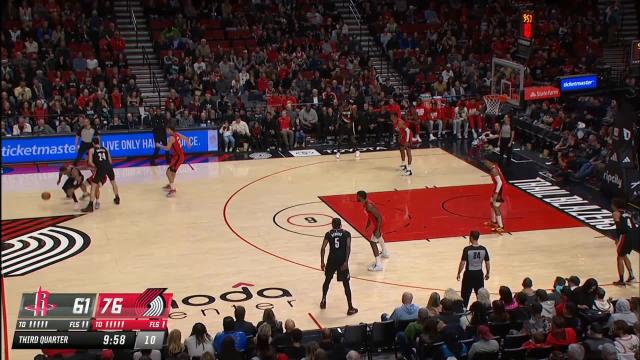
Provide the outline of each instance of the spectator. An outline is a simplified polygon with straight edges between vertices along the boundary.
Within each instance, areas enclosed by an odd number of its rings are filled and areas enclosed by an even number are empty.
[[[457,314],[461,314],[464,313],[464,303],[462,298],[458,292],[455,289],[449,288],[445,290],[444,299],[447,299],[451,301],[452,308],[453,312]]]
[[[165,349],[164,358],[169,359],[176,359],[180,353],[185,353],[186,349],[182,341],[181,334],[180,330],[176,329],[172,329],[169,333],[167,341],[167,345]]]
[[[603,360],[618,360],[618,353],[616,348],[614,344],[604,344],[601,351],[602,357]]]
[[[472,303],[469,309],[471,313],[471,318],[469,321],[469,325],[474,331],[481,325],[486,325],[488,322],[488,316],[486,307],[481,302],[477,301]],[[476,334],[472,332],[471,336],[475,336]]]
[[[219,131],[223,138],[223,142],[224,152],[230,152],[234,150],[235,146],[235,140],[233,136],[233,133],[230,126],[228,121],[225,121]]]
[[[284,324],[284,333],[275,335],[271,344],[277,349],[281,347],[286,347],[290,346],[293,342],[292,335],[292,331],[296,328],[295,323],[292,319],[287,319]]]
[[[565,322],[564,318],[559,316],[555,316],[552,320],[551,332],[547,335],[546,344],[555,348],[561,348],[567,346],[571,344],[577,343],[577,336],[575,331],[571,328],[565,326]]]
[[[219,360],[244,360],[245,358],[243,354],[236,349],[234,337],[230,336],[226,336],[222,341],[221,350],[217,354]]]
[[[428,316],[429,318],[433,317],[437,317],[440,313],[442,309],[440,301],[440,297],[439,293],[435,292],[432,292],[429,298],[426,308],[428,312]]]
[[[556,277],[556,278],[553,285],[553,289],[551,293],[549,295],[549,300],[553,300],[556,305],[558,305],[561,301],[561,291],[563,287],[565,287],[566,283],[565,279],[561,277]]]
[[[268,324],[271,329],[271,334],[275,335],[283,333],[283,329],[282,322],[277,320],[275,314],[272,309],[265,309],[263,313],[263,319],[257,325],[258,329],[263,324]]]
[[[615,305],[615,312],[610,316],[608,321],[607,326],[613,334],[613,329],[615,322],[620,320],[624,321],[627,325],[632,326],[639,321],[635,313],[631,312],[630,305],[629,301],[625,299],[619,299]]]
[[[476,354],[494,353],[496,356],[498,355],[499,345],[490,331],[488,326],[484,325],[480,325],[477,330],[478,341],[474,343],[469,350],[468,359],[472,360]]]
[[[579,286],[580,286],[581,281],[579,277],[575,275],[571,275],[567,280],[567,286],[573,291]]]
[[[309,132],[316,133],[317,135],[318,129],[317,130],[318,123],[318,116],[315,110],[311,106],[311,104],[307,103],[304,108],[299,115],[301,122],[303,130],[308,133]]]
[[[329,354],[333,352],[334,350],[335,345],[333,341],[332,333],[330,328],[325,328],[321,330],[321,339],[319,343],[319,348],[323,350]]]
[[[573,291],[571,299],[578,307],[578,309],[583,310],[587,310],[592,308],[595,302],[596,294],[598,287],[598,282],[592,278],[588,278],[583,285],[578,287]]]
[[[248,151],[249,146],[249,142],[250,132],[247,123],[239,116],[237,116],[234,121],[230,126],[232,132],[234,137],[236,146],[241,144],[244,152]]]
[[[586,339],[582,342],[585,348],[586,355],[586,359],[591,360],[601,359],[602,355],[601,353],[603,348],[605,344],[614,344],[611,340],[605,337],[604,336],[604,330],[600,324],[596,322],[591,324],[587,333]]]
[[[504,304],[505,310],[509,311],[514,309],[519,306],[518,305],[516,301],[514,301],[510,288],[506,286],[501,286],[499,289],[500,301]]]
[[[584,360],[585,356],[585,351],[584,347],[580,344],[572,344],[568,346],[567,356],[567,360]]]
[[[524,280],[523,278],[522,285],[523,289],[520,291],[523,293],[527,296],[526,304],[528,305],[532,305],[534,303],[538,301],[535,290],[533,288],[533,284],[532,280],[528,277],[527,276]]]
[[[420,308],[418,312],[418,316],[417,320],[408,324],[404,331],[405,337],[409,345],[414,344],[419,335],[423,332],[423,328],[424,324],[429,317],[429,313],[427,308]]]
[[[32,129],[30,124],[27,122],[25,117],[21,115],[18,119],[18,121],[13,127],[12,135],[14,136],[29,135],[32,133]]]
[[[256,356],[253,357],[252,360],[275,360],[276,358],[274,349],[270,343],[270,339],[267,335],[261,334],[259,330],[256,339]]]
[[[132,360],[148,359],[149,360],[160,360],[162,359],[162,355],[160,351],[155,349],[143,349],[133,353],[132,358]]]
[[[318,349],[319,349],[319,345],[317,342],[313,341],[305,345],[305,356],[302,360],[317,360],[315,355]]]
[[[489,321],[495,323],[506,323],[510,321],[510,315],[506,312],[505,307],[503,302],[499,300],[494,300],[492,303],[492,312],[489,316]]]
[[[361,360],[361,358],[360,353],[354,350],[352,350],[347,353],[346,358],[348,360]]]
[[[489,291],[485,288],[481,288],[478,290],[477,297],[477,301],[478,301],[483,304],[485,308],[487,311],[491,310],[491,304],[490,295]]]
[[[543,316],[543,306],[539,303],[534,303],[531,307],[531,316],[528,320],[524,322],[523,331],[524,333],[531,334],[538,332],[546,333],[550,331],[551,325],[550,321],[548,317]]]
[[[72,67],[75,72],[81,72],[87,70],[87,61],[83,56],[82,52],[78,52],[76,57],[73,58],[72,63]]]
[[[596,295],[594,303],[592,309],[602,313],[607,313],[612,314],[614,309],[610,301],[605,299],[606,295],[606,291],[602,287],[598,287],[596,291]]]
[[[247,336],[251,336],[255,335],[256,331],[256,327],[250,322],[245,320],[246,311],[244,307],[240,305],[236,305],[234,309],[235,325],[235,330],[238,331],[244,332]]]
[[[527,297],[523,292],[518,292],[515,297],[518,307],[510,311],[510,321],[514,324],[522,324],[526,321],[530,319],[531,315],[530,308],[526,305]],[[519,328],[515,330],[520,330]]]
[[[246,351],[247,345],[247,338],[245,333],[235,330],[235,322],[233,318],[229,316],[223,318],[223,331],[216,334],[213,340],[213,346],[216,352],[220,352],[222,349],[222,344],[223,340],[227,337],[233,337],[235,345],[237,351],[242,352]]]
[[[467,356],[468,350],[465,344],[460,342],[460,337],[458,333],[454,331],[449,331],[446,327],[443,331],[443,336],[444,344],[440,347],[441,354],[444,359],[451,357],[458,359],[460,359]]]
[[[623,320],[616,320],[613,325],[613,332],[615,339],[614,344],[618,354],[618,359],[625,359],[634,360],[636,355],[640,352],[640,342],[637,336],[633,333],[634,329]]]
[[[286,150],[293,149],[294,145],[294,136],[292,124],[292,120],[286,111],[282,111],[281,115],[278,119],[279,130],[281,135],[285,151]]]
[[[543,289],[539,289],[535,291],[537,301],[542,307],[542,316],[550,319],[556,315],[555,306],[553,300],[549,299],[547,292]]]
[[[49,125],[45,123],[45,118],[41,118],[37,120],[37,125],[34,127],[33,132],[34,135],[44,135],[55,134],[55,132]]]
[[[418,313],[419,307],[415,304],[413,304],[413,295],[409,292],[404,292],[402,295],[402,305],[394,309],[391,315],[388,316],[385,314],[382,315],[382,321],[391,320],[397,321],[412,320],[416,320],[418,317]]]
[[[569,302],[565,307],[563,312],[563,316],[565,321],[565,326],[573,328],[577,334],[581,334],[582,330],[581,320],[578,316],[578,311],[576,303]]]
[[[190,335],[185,341],[185,346],[190,357],[202,357],[204,353],[209,353],[213,355],[214,351],[213,345],[211,337],[208,333],[206,328],[204,324],[200,323],[195,323],[192,328],[192,331]]]
[[[292,345],[285,349],[285,352],[289,360],[299,360],[305,357],[305,350],[301,343],[303,334],[301,330],[296,328],[291,331]]]
[[[522,347],[528,350],[544,348],[548,348],[549,346],[545,343],[546,333],[537,332],[532,334],[531,339],[524,343]]]
[[[65,120],[61,120],[58,126],[57,125],[56,133],[59,134],[68,134],[72,133],[72,131],[70,127]]]

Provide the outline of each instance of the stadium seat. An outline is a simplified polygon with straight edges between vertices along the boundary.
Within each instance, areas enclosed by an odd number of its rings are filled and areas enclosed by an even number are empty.
[[[490,322],[489,325],[490,330],[493,335],[498,337],[503,338],[508,334],[511,329],[511,322],[495,323]]]
[[[523,348],[506,348],[502,350],[502,360],[526,360],[527,356],[527,350]]]
[[[367,324],[358,324],[360,325],[348,326],[345,327],[343,333],[343,343],[346,348],[356,350],[360,352],[365,352],[367,348]]]
[[[505,348],[512,349],[521,347],[525,342],[529,340],[529,335],[525,334],[516,334],[514,335],[506,335],[503,340],[503,348]]]
[[[371,332],[369,342],[369,358],[371,359],[374,351],[379,352],[377,351],[393,350],[397,353],[395,345],[395,322],[391,320],[390,321],[378,322],[373,323],[371,328]]]
[[[322,331],[318,329],[316,330],[309,330],[303,331],[302,342],[302,344],[307,344],[311,342],[318,342],[321,340],[322,336]]]
[[[534,359],[544,359],[548,358],[553,351],[553,347],[543,347],[545,348],[540,348],[532,349],[527,352],[527,358]]]

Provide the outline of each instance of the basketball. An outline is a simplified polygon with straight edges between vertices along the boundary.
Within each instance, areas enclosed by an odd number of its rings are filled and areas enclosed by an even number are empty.
[[[44,200],[49,200],[51,197],[51,193],[47,192],[44,192],[41,194],[41,198]]]

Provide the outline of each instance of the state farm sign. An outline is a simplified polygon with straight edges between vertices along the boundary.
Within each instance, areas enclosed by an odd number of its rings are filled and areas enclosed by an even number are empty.
[[[556,98],[560,97],[560,89],[556,87],[550,86],[539,86],[535,87],[524,87],[524,96],[526,101],[533,100],[540,100],[545,99]]]

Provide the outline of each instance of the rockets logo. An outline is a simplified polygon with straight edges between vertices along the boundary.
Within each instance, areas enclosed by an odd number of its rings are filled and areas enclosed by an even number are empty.
[[[2,248],[1,252],[2,258],[1,272],[3,277],[20,276],[25,275],[67,259],[84,251],[90,244],[90,237],[81,231],[56,225],[82,215],[68,215],[64,216],[2,220]]]
[[[166,302],[162,294],[168,289],[166,288],[149,288],[142,293],[137,299],[135,303],[135,311],[137,317],[159,317],[164,313],[167,306]]]
[[[40,286],[35,294],[35,298],[34,305],[25,306],[25,309],[29,311],[33,311],[33,317],[47,317],[48,311],[53,310],[57,308],[57,304],[50,304],[48,300],[50,294],[48,291],[44,291]]]

